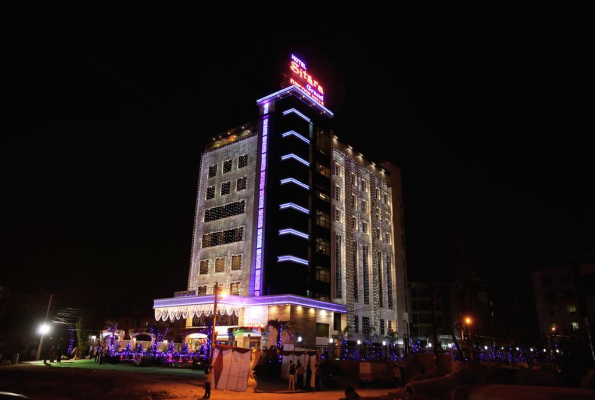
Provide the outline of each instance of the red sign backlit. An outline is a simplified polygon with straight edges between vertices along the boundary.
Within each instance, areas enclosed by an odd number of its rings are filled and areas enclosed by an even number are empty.
[[[306,64],[292,54],[291,56],[290,67],[289,84],[297,86],[304,91],[309,94],[310,98],[320,104],[324,106],[324,89],[316,79],[306,71]]]

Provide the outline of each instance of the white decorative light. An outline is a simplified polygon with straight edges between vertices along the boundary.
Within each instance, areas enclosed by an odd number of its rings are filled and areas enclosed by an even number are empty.
[[[279,256],[278,258],[278,262],[293,262],[302,264],[307,265],[309,264],[308,261],[294,256],[287,255],[285,256]]]
[[[301,182],[293,178],[286,178],[284,179],[283,179],[279,182],[283,185],[284,184],[292,183],[297,185],[301,187],[309,190],[310,188],[308,185]]]
[[[289,234],[301,237],[307,239],[309,239],[309,235],[305,233],[303,233],[293,229],[281,229],[283,230],[279,230],[279,235],[285,235]]]
[[[308,144],[310,144],[310,140],[298,133],[292,130],[289,131],[284,133],[282,133],[282,137],[284,138],[292,135],[305,142]]]
[[[293,159],[309,167],[310,165],[311,164],[307,161],[296,155],[292,153],[290,154],[289,154],[281,156],[281,160],[286,161],[284,160]]]
[[[306,214],[309,214],[309,210],[308,209],[295,204],[296,203],[285,203],[280,205],[280,209],[283,209],[292,208],[302,212]]]
[[[291,108],[291,109],[284,111],[283,114],[285,116],[291,113],[294,113],[302,118],[308,122],[312,121],[309,118],[294,108]]]

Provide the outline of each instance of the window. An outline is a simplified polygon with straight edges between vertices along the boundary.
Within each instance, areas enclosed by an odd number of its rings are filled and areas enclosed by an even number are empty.
[[[222,183],[221,188],[221,196],[230,194],[231,190],[231,182],[230,181]]]
[[[554,316],[555,314],[555,307],[548,307],[548,313],[550,316]]]
[[[318,190],[317,191],[316,193],[318,198],[324,201],[329,202],[330,202],[331,199],[329,195]]]
[[[198,286],[197,289],[197,295],[206,295],[207,293],[207,286]]]
[[[365,213],[367,213],[367,202],[366,200],[362,200],[361,205],[361,211]]]
[[[365,192],[367,192],[367,181],[363,179],[362,178],[361,185],[361,189]]]
[[[238,191],[245,190],[247,186],[247,177],[241,177],[243,178],[238,178],[236,182],[236,190]]]
[[[571,325],[572,330],[579,330],[579,322],[572,322]]]
[[[210,166],[208,170],[208,178],[212,178],[216,176],[217,174],[217,164]]]
[[[201,260],[200,263],[200,267],[199,274],[202,275],[208,274],[209,266],[209,261],[207,260]]]
[[[386,232],[388,233],[385,233],[386,242],[387,244],[391,244],[390,237],[390,233]]]
[[[330,135],[320,129],[317,129],[316,136],[317,150],[321,152],[323,154],[327,154],[330,150]]]
[[[336,276],[335,275],[336,283],[336,298],[342,298],[342,287],[341,270],[342,266],[341,253],[341,241],[342,239],[340,235],[336,235],[335,246],[335,253],[336,270],[335,268]],[[334,314],[337,315],[339,314]]]
[[[209,233],[202,236],[202,248],[214,247],[216,246],[223,245],[236,242],[243,241],[243,227],[239,227],[224,231],[218,232]]]
[[[368,246],[363,245],[362,250],[362,268],[363,282],[364,300],[364,304],[369,304],[369,283],[368,260]]]
[[[350,183],[355,186],[357,186],[357,179],[355,173],[351,173],[350,176]]]
[[[358,230],[357,219],[355,216],[352,216],[351,219],[351,225],[352,229],[356,231]]]
[[[215,186],[211,186],[207,188],[206,193],[206,198],[207,200],[212,199],[215,197]]]
[[[330,244],[326,239],[320,238],[316,238],[316,252],[322,254],[330,256]]]
[[[342,177],[342,168],[340,164],[336,162],[335,163],[335,171],[334,171],[336,176],[341,177]]]
[[[232,257],[232,261],[231,270],[233,271],[237,270],[241,270],[242,264],[242,255],[235,255],[233,256]]]
[[[337,185],[336,187],[335,185],[335,199],[336,201],[340,201],[341,199],[341,187]]]
[[[331,220],[329,214],[322,212],[324,211],[316,210],[316,223],[317,225],[325,228],[330,229],[330,222]]]
[[[375,218],[376,220],[380,220],[381,218],[381,209],[380,207],[376,207],[375,212]]]
[[[246,167],[248,164],[248,155],[241,155],[238,160],[238,169]]]
[[[385,334],[385,323],[384,319],[380,319],[380,334],[383,335]]]
[[[217,258],[215,261],[215,272],[217,273],[221,273],[225,272],[225,258]]]
[[[387,255],[386,262],[387,289],[388,305],[389,309],[393,309],[394,304],[393,301],[393,295],[392,276],[391,257]]]
[[[318,281],[323,282],[330,283],[331,270],[317,266],[316,268],[315,279]]]
[[[370,328],[369,317],[362,317],[362,333],[365,335],[369,335],[370,333]]]
[[[329,324],[320,323],[316,323],[316,337],[320,337],[327,338],[329,337]]]
[[[356,314],[354,317],[354,329],[355,333],[359,333],[359,318]]]
[[[576,313],[576,306],[574,305],[568,305],[567,307],[567,311],[569,314],[573,314]]]
[[[315,298],[318,300],[323,301],[330,301],[329,296],[320,294],[316,294]]]
[[[230,294],[235,296],[239,296],[240,294],[240,282],[234,282],[230,284]]]
[[[225,205],[211,208],[205,210],[204,218],[204,222],[209,222],[226,218],[242,214],[244,214],[245,210],[245,202],[243,199],[242,201],[230,203]]]
[[[381,240],[381,232],[380,228],[376,228],[375,231],[375,237],[377,240]]]
[[[341,222],[341,210],[339,208],[335,208],[335,218],[336,222]]]
[[[554,301],[555,299],[555,295],[553,291],[547,291],[546,293],[545,291],[545,296],[546,300],[550,301]]]
[[[317,171],[322,175],[328,178],[330,178],[331,174],[330,172],[330,168],[318,162],[317,163]]]
[[[355,211],[356,209],[357,211],[357,197],[354,193],[351,197],[351,205]]]
[[[380,200],[381,198],[381,192],[379,188],[376,188],[375,191],[375,196],[377,200]]]
[[[351,246],[352,256],[352,262],[353,284],[353,297],[355,302],[359,302],[359,295],[358,276],[357,272],[358,272],[357,266],[358,260],[358,245],[356,241],[353,241]]]
[[[362,221],[362,232],[364,233],[368,233],[368,222],[364,221]]]
[[[232,161],[231,159],[229,160],[224,161],[223,166],[223,174],[231,172],[232,168]]]
[[[378,251],[376,261],[375,284],[378,288],[377,295],[379,307],[384,307],[384,295],[383,291],[382,270],[382,254]]]
[[[384,194],[384,203],[387,204],[388,204],[389,200],[388,202],[388,194]]]

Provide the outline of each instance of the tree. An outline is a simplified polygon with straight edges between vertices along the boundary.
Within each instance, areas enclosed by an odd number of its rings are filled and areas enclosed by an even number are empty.
[[[274,319],[268,321],[267,327],[273,327],[277,332],[277,337],[276,344],[279,349],[282,347],[281,344],[282,334],[283,330],[290,332],[294,329],[294,325],[291,321]]]
[[[85,354],[89,348],[89,338],[90,332],[84,328],[83,319],[79,318],[76,324],[77,345],[77,349],[78,353],[81,357]]]
[[[117,329],[117,321],[115,320],[108,320],[106,321],[105,322],[105,330],[106,328],[109,333],[111,333],[110,337],[108,338],[110,351],[111,350],[113,350],[113,347],[115,339],[115,333]]]

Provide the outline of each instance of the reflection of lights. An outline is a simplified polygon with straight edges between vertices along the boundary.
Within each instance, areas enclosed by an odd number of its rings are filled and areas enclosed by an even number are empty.
[[[488,350],[488,346],[484,346],[484,349],[487,350]]]
[[[452,348],[453,346],[453,344],[451,343],[449,343],[447,344],[448,348]]]
[[[302,342],[302,337],[300,336],[298,336],[297,340],[298,342]]]
[[[432,343],[428,343],[428,347],[431,348],[432,347]]]
[[[358,339],[357,342],[358,346],[359,345],[361,344],[361,340]]]
[[[329,338],[329,344],[335,343],[333,342],[335,341],[331,338]]]
[[[384,341],[382,343],[384,347],[386,345],[386,341]]]
[[[546,349],[543,349],[544,354],[546,351]]]
[[[530,351],[533,352],[535,350],[532,348],[530,348]]]
[[[556,349],[556,353],[559,353],[559,349]]]
[[[519,351],[519,347],[516,347],[516,350]]]

